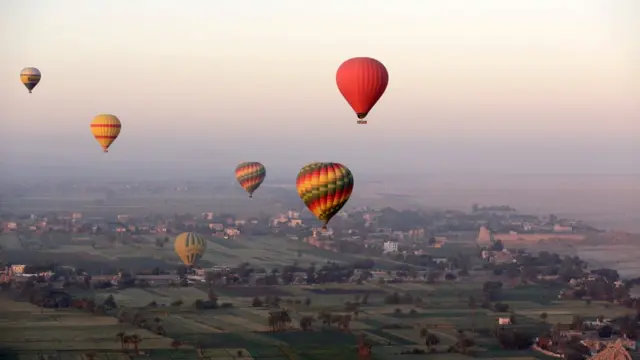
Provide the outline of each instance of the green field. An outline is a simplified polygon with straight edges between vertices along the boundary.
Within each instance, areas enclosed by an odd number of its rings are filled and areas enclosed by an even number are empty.
[[[438,351],[444,351],[458,340],[458,329],[476,341],[477,358],[543,358],[537,353],[504,351],[489,334],[496,328],[498,316],[510,316],[485,309],[468,309],[468,297],[481,298],[482,281],[488,279],[482,272],[460,281],[429,284],[419,281],[391,284],[370,283],[361,285],[346,284],[271,286],[218,286],[214,289],[221,302],[234,304],[231,308],[198,311],[193,305],[196,300],[207,300],[207,287],[172,288],[164,286],[118,290],[72,290],[73,296],[93,298],[99,302],[112,295],[121,309],[110,311],[108,316],[95,316],[76,310],[41,310],[30,304],[3,299],[0,303],[0,329],[10,329],[8,335],[0,338],[0,349],[9,348],[20,355],[19,359],[36,359],[33,349],[55,352],[60,360],[85,360],[87,352],[96,351],[100,360],[125,360],[135,358],[131,352],[124,354],[116,334],[120,332],[138,335],[142,340],[138,347],[150,358],[183,359],[250,359],[255,358],[284,359],[356,359],[355,349],[357,336],[363,334],[376,344],[374,348],[375,359],[407,358],[399,353],[414,348],[425,349],[419,330],[424,327],[441,339]],[[296,262],[304,267],[313,264],[321,265],[327,261],[352,261],[360,257],[320,250],[297,241],[271,236],[267,237],[229,239],[209,238],[203,260],[216,264],[231,266],[244,262],[267,269]],[[589,305],[582,301],[557,301],[558,288],[529,287],[503,288],[503,302],[509,304],[516,319],[515,328],[538,332],[556,322],[570,323],[575,313],[589,319],[605,314],[610,317],[626,314],[629,310],[595,301]],[[104,259],[120,266],[126,261],[151,260],[177,264],[178,260],[171,247],[156,248],[154,238],[149,236],[146,243],[93,248],[90,244],[67,245],[41,251],[46,256],[68,253]],[[368,303],[361,306],[358,317],[352,319],[349,332],[340,331],[335,325],[325,327],[317,320],[309,331],[300,331],[299,320],[307,316],[317,317],[319,312],[327,311],[335,315],[345,315],[345,303],[360,300],[364,294],[368,294]],[[252,307],[252,298],[279,295],[282,306],[288,309],[292,322],[284,332],[269,332],[269,309]],[[163,326],[165,336],[125,323],[119,323],[115,316],[124,311],[132,311],[145,322]],[[411,304],[386,304],[386,299],[391,293],[409,294],[415,299],[419,297],[422,302]],[[21,249],[21,243],[15,234],[4,234],[0,239],[3,249]],[[458,354],[438,353],[437,358],[452,359],[470,358]],[[174,339],[184,343],[177,350],[170,347]],[[546,324],[539,318],[542,311],[547,313]],[[198,344],[204,349],[201,354],[196,350]],[[305,304],[306,297],[311,300],[310,306]],[[147,306],[153,302],[158,305],[154,308]]]

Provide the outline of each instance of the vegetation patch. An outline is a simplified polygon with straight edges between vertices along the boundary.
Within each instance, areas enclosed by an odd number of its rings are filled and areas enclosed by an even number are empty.
[[[551,304],[552,300],[556,299],[560,289],[556,288],[537,286],[527,286],[523,287],[520,287],[508,289],[503,289],[501,295],[501,302],[520,301],[529,301],[543,305],[547,305]]]
[[[216,244],[223,247],[234,250],[241,249],[247,249],[247,246],[244,245],[235,240],[231,239],[227,239],[214,237],[207,237],[208,241]]]
[[[232,297],[245,297],[268,296],[278,296],[280,297],[289,296],[292,294],[282,289],[271,286],[239,287],[230,286],[225,288],[216,289],[216,291],[225,296]]]
[[[357,342],[357,339],[354,335],[331,329],[303,332],[298,331],[294,332],[270,332],[260,333],[274,339],[287,343],[293,346],[317,346],[321,344],[331,344],[331,346],[348,345],[356,346]]]
[[[330,288],[319,289],[315,288],[308,288],[304,290],[317,295],[344,295],[367,294],[385,294],[384,290],[374,289],[358,289]]]
[[[366,333],[370,333],[379,337],[381,337],[387,339],[391,344],[400,345],[411,345],[415,344],[415,343],[404,338],[396,335],[391,334],[383,330],[377,329],[370,329],[372,330],[367,330]]]
[[[469,317],[472,315],[471,312],[455,311],[440,311],[436,312],[427,312],[423,313],[417,312],[413,313],[409,312],[404,312],[387,314],[385,315],[389,316],[396,318],[430,318],[453,317]]]
[[[326,360],[330,359],[351,360],[357,360],[358,356],[356,346],[330,346],[332,347],[312,348],[300,348],[294,349],[298,359],[303,360]]]

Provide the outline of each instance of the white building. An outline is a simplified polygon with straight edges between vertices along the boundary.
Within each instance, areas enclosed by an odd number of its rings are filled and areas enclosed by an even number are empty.
[[[398,250],[398,242],[390,241],[386,241],[383,245],[383,250],[385,253],[392,252],[397,252]]]

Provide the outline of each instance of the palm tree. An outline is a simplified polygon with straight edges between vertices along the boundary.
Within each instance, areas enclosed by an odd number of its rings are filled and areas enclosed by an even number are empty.
[[[276,330],[276,322],[277,324],[276,314],[274,313],[269,313],[268,320],[268,325],[270,329],[271,332],[275,332]]]
[[[119,338],[121,345],[121,349],[124,349],[124,340],[125,334],[124,332],[120,332],[116,334],[116,337]]]
[[[131,336],[131,341],[133,345],[135,350],[135,354],[137,355],[139,354],[139,350],[138,346],[142,341],[142,340],[139,336],[134,334],[134,335]]]
[[[123,338],[124,347],[124,351],[127,352],[129,348],[129,344],[131,343],[131,336],[127,335],[126,334]]]
[[[473,342],[472,340],[467,338],[464,333],[463,330],[458,330],[458,340],[454,346],[461,354],[465,354],[466,356],[468,349],[468,347],[473,346]]]

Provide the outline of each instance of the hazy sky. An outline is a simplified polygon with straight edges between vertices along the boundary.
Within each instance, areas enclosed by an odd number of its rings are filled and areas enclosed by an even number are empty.
[[[242,159],[262,161],[273,169],[293,169],[311,161],[341,161],[355,171],[422,172],[512,171],[517,172],[640,172],[640,1],[636,0],[234,0],[128,0],[7,0],[0,2],[0,161],[4,177],[21,171],[15,163],[109,169],[132,166],[174,169],[227,169]],[[369,125],[357,125],[355,116],[335,87],[335,71],[342,61],[357,55],[379,58],[389,69],[390,83],[386,93],[369,116]],[[89,132],[89,122],[97,113],[113,113],[123,121],[123,131],[106,158]],[[44,77],[30,97],[17,76],[24,66],[37,66]]]

